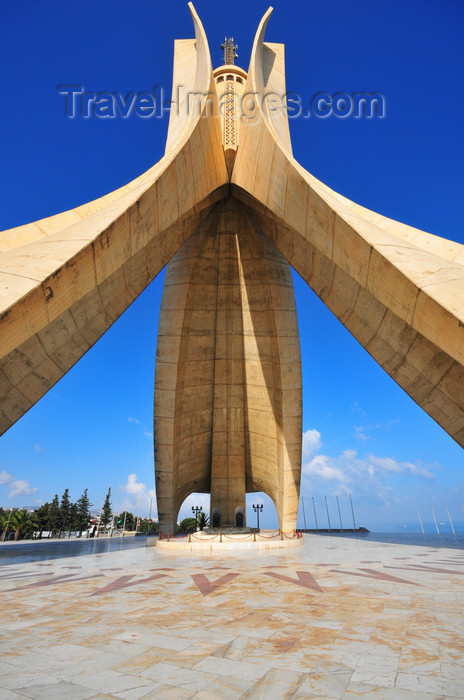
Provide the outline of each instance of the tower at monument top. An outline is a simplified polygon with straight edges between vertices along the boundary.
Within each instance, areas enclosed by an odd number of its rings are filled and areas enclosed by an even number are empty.
[[[221,44],[221,48],[224,52],[224,65],[234,65],[235,61],[238,57],[238,54],[236,53],[238,46],[234,44],[234,37],[229,38],[225,37],[224,43]]]

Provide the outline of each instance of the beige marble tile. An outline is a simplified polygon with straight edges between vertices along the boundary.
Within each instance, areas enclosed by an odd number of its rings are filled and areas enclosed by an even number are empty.
[[[202,690],[197,693],[193,696],[195,700],[218,700],[219,697],[222,700],[237,700],[240,698],[246,697],[246,693],[250,688],[254,687],[254,682],[238,678],[228,677],[221,676],[212,681]]]
[[[221,676],[241,678],[246,680],[255,681],[264,676],[269,668],[263,665],[242,661],[232,660],[210,656],[203,659],[193,667],[194,669]]]
[[[309,536],[299,551],[255,555],[187,556],[174,557],[151,548],[55,561],[45,568],[37,564],[18,565],[14,571],[18,578],[0,578],[0,593],[10,595],[6,617],[11,628],[0,637],[0,697],[27,696],[28,688],[39,697],[63,697],[62,688],[69,688],[69,697],[174,698],[298,698],[378,697],[388,699],[463,697],[464,617],[461,596],[464,592],[464,577],[455,576],[447,580],[447,596],[436,596],[443,582],[443,574],[408,569],[410,562],[429,562],[431,567],[463,565],[459,555],[451,550],[430,551],[425,547],[398,546],[331,537]],[[214,605],[191,584],[191,573],[203,573],[213,581],[226,571],[239,571],[241,575],[217,591]],[[343,572],[359,572],[368,567],[394,572],[401,578],[422,580],[421,589],[374,577],[356,577]],[[119,579],[127,569],[139,584],[94,597],[89,594]],[[309,571],[324,592],[320,593],[296,585],[296,571]],[[53,585],[21,588],[25,583],[40,583],[43,570],[57,582]],[[143,581],[167,566],[166,577],[148,584]],[[265,575],[265,571],[276,571],[287,577],[278,581]],[[98,577],[79,581],[74,578],[93,575]]]

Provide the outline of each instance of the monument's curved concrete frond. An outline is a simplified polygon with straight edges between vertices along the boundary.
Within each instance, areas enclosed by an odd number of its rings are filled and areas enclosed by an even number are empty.
[[[240,143],[231,180],[233,195],[244,203],[253,214],[257,223],[288,261],[352,334],[396,382],[460,444],[464,446],[464,246],[426,233],[387,218],[359,206],[325,186],[298,164],[281,135],[283,128],[272,125],[273,116],[267,108],[265,77],[272,50],[277,54],[276,45],[264,44],[264,34],[270,11],[263,18],[256,36],[248,76],[247,91],[255,94],[254,112],[241,119]]]
[[[171,120],[165,157],[145,173],[117,191],[83,206],[31,224],[0,233],[0,405],[0,432],[4,432],[33,405],[75,364],[154,278],[199,224],[211,208],[228,190],[228,181],[218,120],[206,112],[206,97],[214,87],[208,44],[199,18],[191,6],[196,40],[177,42],[175,54],[175,74],[181,70],[188,90],[192,85],[197,98],[195,110],[186,110]]]
[[[294,267],[334,314],[395,381],[459,443],[464,446],[464,247],[383,217],[348,200],[313,177],[293,158],[285,102],[284,45],[263,41],[272,8],[266,12],[256,34],[248,73],[234,64],[234,39],[225,39],[225,64],[213,71],[206,35],[190,2],[196,39],[175,41],[173,96],[165,155],[156,165],[127,185],[89,204],[0,234],[0,432],[5,431],[75,364],[167,264],[158,340],[155,385],[155,470],[160,529],[174,533],[179,506],[191,492],[211,492],[211,524],[244,526],[246,492],[265,491],[274,501],[283,531],[296,528],[302,441],[301,367],[296,313],[290,266]]]

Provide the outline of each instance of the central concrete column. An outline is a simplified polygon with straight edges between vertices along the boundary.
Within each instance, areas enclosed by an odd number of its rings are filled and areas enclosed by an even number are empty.
[[[173,258],[167,267],[159,327],[155,381],[155,442],[156,486],[160,527],[163,533],[173,532],[181,503],[192,492],[211,493],[210,519],[212,525],[227,527],[246,524],[246,493],[265,492],[274,500],[281,527],[287,532],[296,524],[301,456],[301,371],[297,320],[291,273],[288,264],[256,224],[247,209],[230,196],[217,204],[214,210]]]
[[[211,524],[231,527],[236,525],[236,512],[241,513],[243,518],[239,524],[245,525],[246,501],[245,409],[246,405],[244,367],[244,352],[241,296],[242,272],[239,258],[240,254],[238,234],[240,227],[237,214],[237,206],[230,200],[221,207],[218,224],[218,275],[217,296],[213,423],[211,473]]]

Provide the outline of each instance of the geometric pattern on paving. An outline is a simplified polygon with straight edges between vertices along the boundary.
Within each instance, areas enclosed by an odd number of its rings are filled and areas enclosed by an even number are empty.
[[[150,547],[82,557],[80,573],[69,573],[77,558],[54,560],[43,577],[42,561],[1,568],[9,577],[0,581],[3,605],[0,644],[0,698],[94,698],[193,698],[200,700],[239,698],[422,698],[462,698],[464,694],[464,579],[450,574],[462,568],[462,552],[385,544],[345,538],[306,535],[303,547],[287,550],[178,556]],[[387,574],[391,566],[407,572],[407,579]],[[417,556],[427,556],[427,570],[419,568]],[[446,558],[449,568],[444,572],[439,563]],[[367,560],[379,562],[366,569]]]

